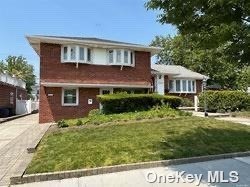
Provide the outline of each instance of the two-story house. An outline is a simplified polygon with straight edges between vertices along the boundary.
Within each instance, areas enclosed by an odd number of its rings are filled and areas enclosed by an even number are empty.
[[[94,38],[69,37],[49,36],[27,36],[29,43],[40,57],[40,95],[39,118],[40,123],[56,121],[62,119],[81,117],[86,116],[90,110],[100,107],[95,95],[111,93],[125,89],[137,92],[147,92],[153,88],[151,73],[151,57],[159,52],[161,48],[151,47],[141,45]]]

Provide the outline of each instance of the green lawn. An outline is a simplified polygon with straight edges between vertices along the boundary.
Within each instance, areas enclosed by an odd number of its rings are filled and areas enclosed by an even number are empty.
[[[159,160],[206,155],[234,152],[250,150],[250,127],[233,123],[195,117],[182,117],[174,119],[159,119],[152,122],[130,123],[117,125],[106,125],[98,126],[90,125],[85,127],[60,129],[54,132],[47,133],[41,142],[35,155],[26,172],[31,173],[45,172],[77,169],[84,168],[88,168],[138,162]]]
[[[74,126],[77,124],[78,120],[81,120],[83,125],[90,125],[88,124],[95,125],[105,124],[107,123],[135,121],[152,119],[167,118],[177,118],[185,116],[191,116],[191,113],[185,112],[180,110],[176,110],[168,107],[169,106],[164,106],[160,107],[157,107],[150,110],[145,111],[131,112],[116,114],[111,114],[105,115],[107,114],[101,114],[98,110],[91,113],[86,117],[77,119],[73,119],[65,120],[68,125],[70,126]]]

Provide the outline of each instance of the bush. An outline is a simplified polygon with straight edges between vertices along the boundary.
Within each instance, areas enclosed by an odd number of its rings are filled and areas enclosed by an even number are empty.
[[[199,98],[200,104],[200,106],[204,107],[204,100],[206,96],[207,109],[212,112],[223,111],[234,111],[239,110],[246,109],[249,107],[250,103],[250,97],[247,93],[239,91],[207,91],[204,93],[200,94]]]
[[[79,119],[78,119],[76,123],[76,126],[80,126],[83,125],[83,121]]]
[[[128,112],[143,111],[151,109],[154,106],[158,106],[167,105],[173,108],[180,106],[182,100],[180,97],[172,96],[167,96],[155,94],[134,94],[120,93],[116,93],[118,94],[100,95],[99,94],[98,99],[101,103],[103,107],[103,113],[107,114],[118,113]]]
[[[60,128],[64,128],[70,126],[64,121],[66,120],[61,120],[57,122],[57,126]]]
[[[188,107],[193,107],[194,105],[193,101],[189,100],[191,99],[186,98],[182,98],[181,106]]]
[[[98,109],[94,109],[92,110],[88,113],[89,118],[91,116],[93,116],[101,114],[101,111]]]

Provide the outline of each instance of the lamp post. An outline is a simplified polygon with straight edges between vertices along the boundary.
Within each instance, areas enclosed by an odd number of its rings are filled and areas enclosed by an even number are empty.
[[[208,117],[207,108],[206,93],[207,80],[204,76],[202,83],[203,81],[203,87],[204,101],[204,116],[207,117]]]

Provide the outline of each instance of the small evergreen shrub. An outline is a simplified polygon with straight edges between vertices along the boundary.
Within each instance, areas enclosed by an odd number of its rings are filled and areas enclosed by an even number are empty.
[[[154,107],[154,106],[158,106],[167,105],[172,108],[176,108],[181,105],[182,100],[180,97],[174,96],[168,96],[156,94],[136,94],[120,93],[116,93],[118,94],[100,95],[97,97],[99,101],[102,105],[103,106],[102,111],[104,114],[121,113],[128,112],[143,111],[148,110]]]
[[[78,119],[76,123],[76,126],[80,126],[83,125],[83,121],[79,119]]]
[[[201,93],[199,97],[199,105],[203,107],[204,107],[205,102],[206,100],[206,103],[208,111],[213,112],[225,111],[226,112],[231,111],[242,110],[247,109],[250,105],[250,97],[247,93],[240,91],[206,91],[205,93]]]
[[[64,121],[66,120],[61,119],[63,120],[61,120],[57,122],[57,126],[60,128],[64,128],[70,126]]]

